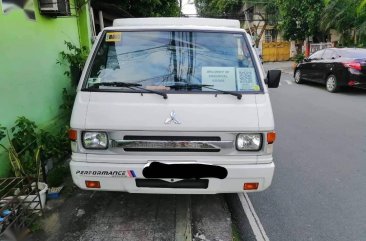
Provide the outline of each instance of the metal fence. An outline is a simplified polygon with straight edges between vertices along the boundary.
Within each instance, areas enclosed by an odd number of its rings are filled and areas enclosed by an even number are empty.
[[[331,43],[311,43],[310,46],[310,54],[312,54],[317,51],[320,50],[327,48],[329,48],[333,47],[333,44]]]
[[[42,214],[42,206],[38,188],[36,182],[33,182],[27,178],[21,178],[15,177],[13,178],[8,178],[0,179],[0,240],[17,240],[19,235],[33,223],[38,216]]]

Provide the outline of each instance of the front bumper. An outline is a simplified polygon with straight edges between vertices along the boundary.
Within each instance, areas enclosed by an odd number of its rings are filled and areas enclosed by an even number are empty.
[[[251,192],[262,191],[268,188],[271,184],[275,167],[273,162],[266,164],[226,165],[219,165],[227,170],[228,174],[226,178],[222,179],[212,178],[208,178],[208,184],[207,188],[175,188],[137,187],[136,182],[137,179],[145,179],[142,173],[146,164],[128,164],[106,163],[99,162],[97,163],[74,161],[73,159],[70,163],[71,172],[74,183],[80,188],[86,190],[109,191],[119,191],[133,193],[177,194],[205,194],[228,193],[233,193],[244,192],[243,187],[244,183],[253,182],[258,182],[259,186],[257,190],[246,192]],[[86,187],[85,181],[100,181],[100,189],[90,189]],[[179,179],[165,179],[163,180],[176,182]]]

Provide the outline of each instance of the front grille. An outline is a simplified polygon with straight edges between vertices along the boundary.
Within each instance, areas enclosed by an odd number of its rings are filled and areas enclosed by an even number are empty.
[[[221,141],[221,139],[220,137],[212,136],[145,136],[131,135],[127,135],[122,139],[127,140],[146,140],[165,141]]]
[[[118,148],[122,148],[126,152],[220,152],[221,149],[231,147],[233,146],[233,141],[221,141],[221,138],[216,136],[145,136],[131,135],[127,135],[121,140],[112,140],[111,143],[112,147]]]

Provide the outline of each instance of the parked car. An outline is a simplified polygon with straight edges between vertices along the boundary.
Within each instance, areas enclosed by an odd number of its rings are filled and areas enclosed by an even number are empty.
[[[300,84],[306,81],[316,82],[324,84],[329,92],[338,92],[342,87],[346,86],[362,88],[366,88],[366,49],[360,48],[328,48],[316,52],[295,67],[294,74],[295,82]]]
[[[269,71],[266,78],[257,55],[250,43],[250,37],[240,26],[239,20],[231,20],[195,18],[151,18],[133,19],[115,19],[113,27],[106,28],[100,33],[88,58],[78,87],[71,120],[70,138],[72,142],[72,158],[70,166],[74,183],[82,189],[108,191],[121,191],[135,193],[158,193],[203,194],[249,192],[263,191],[271,185],[275,167],[272,154],[275,138],[273,114],[267,87],[277,89],[282,71],[276,70]]]

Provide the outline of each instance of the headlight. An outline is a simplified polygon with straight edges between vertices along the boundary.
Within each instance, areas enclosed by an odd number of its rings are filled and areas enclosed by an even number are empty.
[[[261,149],[262,143],[262,135],[260,134],[238,134],[236,140],[236,149],[240,151],[257,151]]]
[[[107,149],[108,145],[108,140],[107,133],[103,132],[84,132],[82,141],[84,149]]]

